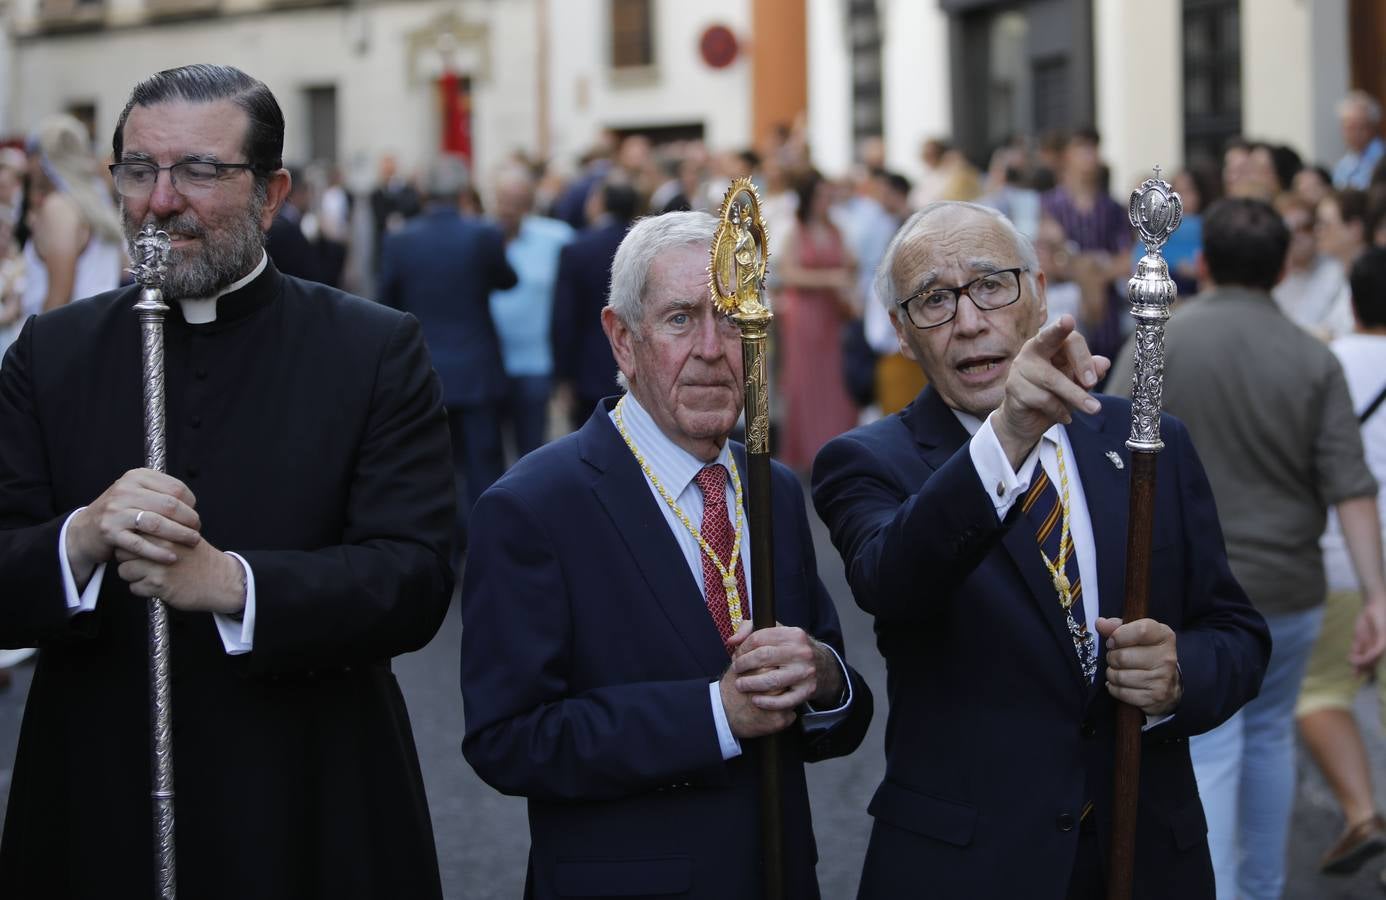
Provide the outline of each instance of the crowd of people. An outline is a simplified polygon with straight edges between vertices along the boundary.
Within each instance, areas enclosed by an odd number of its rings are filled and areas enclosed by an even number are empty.
[[[70,875],[71,897],[146,881],[147,835],[119,824],[144,804],[132,707],[144,697],[139,597],[161,596],[173,609],[182,867],[197,896],[378,896],[408,870],[415,897],[439,893],[431,830],[407,718],[388,660],[431,639],[462,572],[464,755],[485,781],[530,800],[530,895],[754,896],[757,737],[783,732],[790,896],[817,896],[803,764],[853,752],[873,715],[871,691],[847,661],[833,600],[819,581],[801,495],[805,478],[891,671],[885,779],[876,795],[861,897],[896,897],[924,871],[944,896],[1101,897],[1117,700],[1147,716],[1137,879],[1150,896],[1280,897],[1294,779],[1294,724],[1343,808],[1343,833],[1325,838],[1324,873],[1355,872],[1386,844],[1353,700],[1386,649],[1380,491],[1386,460],[1386,163],[1377,101],[1353,92],[1338,109],[1347,153],[1329,169],[1275,143],[1239,139],[1173,175],[1185,216],[1164,252],[1181,297],[1169,327],[1149,620],[1120,621],[1129,408],[1132,357],[1125,285],[1142,254],[1092,128],[1006,142],[982,170],[942,138],[924,141],[916,180],[888,168],[881,140],[862,141],[853,170],[836,180],[815,171],[801,122],[741,152],[605,132],[572,168],[516,154],[486,174],[445,156],[412,177],[386,156],[370,194],[355,198],[331,166],[285,167],[282,114],[267,87],[231,67],[186,66],[141,81],[120,118],[109,167],[75,118],[47,118],[26,145],[0,157],[0,542],[0,647],[42,646],[0,850],[2,883],[35,887],[99,833],[102,860]],[[724,189],[736,177],[756,182],[771,243],[778,628],[749,631],[751,544],[743,527],[740,339],[707,296],[708,248]],[[124,245],[148,222],[171,233],[167,474],[139,469],[134,327]],[[96,759],[85,749],[120,733],[122,751]],[[1043,753],[1015,755],[1017,731]]]

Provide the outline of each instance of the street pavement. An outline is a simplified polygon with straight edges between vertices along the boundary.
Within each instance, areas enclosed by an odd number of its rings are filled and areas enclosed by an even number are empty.
[[[449,900],[518,900],[522,895],[527,847],[527,827],[523,800],[498,794],[475,777],[460,755],[463,719],[458,680],[458,651],[461,623],[455,603],[437,637],[423,650],[397,659],[394,668],[408,701],[432,813],[445,894]],[[885,705],[885,666],[876,651],[869,618],[850,600],[839,557],[810,508],[820,575],[839,604],[849,659],[867,680],[877,698],[877,716],[863,745],[854,755],[809,766],[809,781],[820,860],[818,870],[824,900],[852,899],[871,826],[865,809],[882,772]],[[1377,858],[1352,879],[1317,876],[1314,861],[1341,828],[1335,805],[1320,775],[1302,760],[1289,857],[1288,900],[1343,900],[1386,896],[1376,882],[1386,856]],[[33,666],[16,669],[15,685],[0,694],[0,813],[5,808],[20,720]],[[1365,693],[1357,705],[1375,764],[1379,808],[1386,808],[1386,740],[1375,718],[1375,705]],[[928,897],[927,873],[922,873],[917,897]]]

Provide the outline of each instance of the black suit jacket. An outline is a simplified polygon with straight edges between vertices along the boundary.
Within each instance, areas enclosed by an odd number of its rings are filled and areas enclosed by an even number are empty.
[[[416,320],[387,308],[278,273],[271,263],[254,282],[220,299],[216,323],[189,326],[175,302],[166,321],[167,470],[193,489],[205,539],[248,560],[255,582],[257,613],[252,653],[228,656],[210,614],[170,612],[179,894],[199,898],[438,897],[440,890],[430,822],[407,713],[389,664],[391,657],[427,644],[441,622],[451,591],[452,466],[440,396]],[[146,607],[108,566],[95,612],[68,617],[56,551],[63,520],[144,459],[137,290],[126,287],[29,320],[0,372],[0,645],[42,647],[26,708],[0,854],[0,884],[6,897],[152,897]]]
[[[570,381],[580,402],[594,402],[614,391],[618,368],[601,324],[601,310],[607,303],[614,257],[630,223],[608,219],[581,234],[561,250],[555,288],[551,337],[554,361],[554,376],[558,381]]]
[[[869,807],[875,821],[862,879],[861,898],[911,896],[922,874],[936,898],[1064,898],[1072,869],[1082,808],[1091,800],[1103,856],[1111,822],[1115,704],[1105,688],[1105,647],[1093,685],[1082,679],[1064,617],[1028,527],[1013,528],[1020,504],[1001,522],[967,451],[968,434],[931,387],[902,412],[837,438],[822,450],[814,466],[814,502],[843,557],[858,605],[875,616],[878,645],[887,662],[890,705],[885,778]],[[1258,691],[1271,648],[1267,629],[1230,573],[1209,486],[1183,424],[1167,416],[1160,429],[1166,446],[1158,457],[1149,615],[1176,630],[1184,693],[1174,717],[1144,733],[1136,866],[1137,898],[1213,897],[1205,824],[1186,740],[1223,722]],[[1124,442],[1130,419],[1130,403],[1104,396],[1098,415],[1078,414],[1067,429],[1091,516],[1097,557],[1100,616],[1120,616],[1123,599],[1129,458]]]
[[[761,896],[758,818],[759,744],[744,742],[744,755],[723,762],[708,691],[729,660],[694,578],[635,460],[607,416],[605,403],[579,431],[529,454],[483,495],[472,514],[476,527],[463,585],[462,683],[467,728],[463,752],[481,777],[500,791],[528,797],[531,841],[527,897],[667,897],[750,900]],[[781,739],[786,897],[817,898],[816,859],[803,763],[846,754],[860,744],[871,716],[871,694],[863,680],[849,669],[854,696],[848,715],[830,729],[808,732],[795,725]],[[817,573],[801,487],[793,474],[776,464],[772,494],[776,529],[774,563],[776,617],[843,651],[838,617]]]

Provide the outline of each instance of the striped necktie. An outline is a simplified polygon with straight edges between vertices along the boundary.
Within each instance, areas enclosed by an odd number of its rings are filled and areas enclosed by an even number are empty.
[[[1067,627],[1085,678],[1091,682],[1096,671],[1096,648],[1094,639],[1087,627],[1082,594],[1082,586],[1077,557],[1071,534],[1063,529],[1063,510],[1061,497],[1042,466],[1037,465],[1033,484],[1022,501],[1022,512],[1035,531],[1037,544],[1044,556],[1066,579],[1072,603],[1066,611]],[[1062,606],[1062,579],[1051,573],[1056,599]]]

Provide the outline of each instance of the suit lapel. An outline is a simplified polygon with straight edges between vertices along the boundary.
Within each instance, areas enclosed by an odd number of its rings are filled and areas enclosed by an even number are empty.
[[[1042,562],[1033,532],[1023,518],[1017,503],[1009,514],[1001,543],[1026,586],[1072,675],[1075,684],[1082,684],[1081,672],[1067,628],[1066,619],[1049,575]],[[903,414],[921,447],[926,462],[936,471],[950,459],[969,439],[968,433],[931,385],[916,400]]]
[[[728,657],[699,587],[636,461],[607,416],[608,403],[602,403],[584,426],[579,437],[583,459],[600,471],[593,485],[594,493],[621,535],[633,561],[681,642],[704,672],[714,676],[726,669]]]

